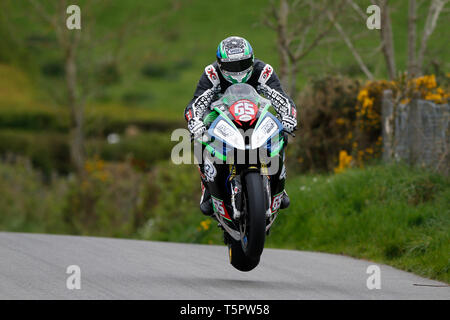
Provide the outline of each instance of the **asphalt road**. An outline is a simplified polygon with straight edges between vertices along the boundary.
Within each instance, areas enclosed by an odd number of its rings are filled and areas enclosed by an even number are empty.
[[[368,276],[367,267],[376,263],[341,256],[320,253],[284,250],[265,249],[259,266],[251,272],[244,273],[236,270],[229,264],[225,246],[182,244],[102,238],[13,233],[0,233],[0,299],[195,299],[359,299],[450,299],[450,287],[442,283],[423,278],[383,265],[379,265],[381,273],[381,289],[368,289],[366,283]],[[72,275],[65,272],[70,265],[77,265],[80,269],[81,289],[68,290],[66,285],[67,279]]]

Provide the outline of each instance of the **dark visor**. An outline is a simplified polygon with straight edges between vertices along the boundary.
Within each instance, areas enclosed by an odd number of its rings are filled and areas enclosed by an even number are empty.
[[[232,72],[239,72],[243,71],[247,69],[253,65],[253,61],[252,57],[247,59],[238,61],[226,62],[219,62],[220,66],[221,69],[225,71]]]

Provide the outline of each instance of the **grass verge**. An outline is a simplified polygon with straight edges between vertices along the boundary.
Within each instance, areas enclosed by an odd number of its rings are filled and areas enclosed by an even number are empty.
[[[291,199],[291,207],[286,211],[281,213],[267,240],[267,245],[271,247],[319,251],[341,254],[387,264],[422,276],[450,282],[450,197],[450,184],[449,179],[434,173],[399,165],[385,166],[380,165],[361,169],[353,169],[337,175],[307,176],[296,177],[289,179],[287,188]]]

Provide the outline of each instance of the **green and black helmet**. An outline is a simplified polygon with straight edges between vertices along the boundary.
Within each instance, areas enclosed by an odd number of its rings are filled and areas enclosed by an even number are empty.
[[[220,71],[226,80],[232,83],[245,83],[251,76],[253,69],[254,56],[252,47],[248,41],[242,37],[232,36],[221,41],[218,47],[216,56],[219,68]]]

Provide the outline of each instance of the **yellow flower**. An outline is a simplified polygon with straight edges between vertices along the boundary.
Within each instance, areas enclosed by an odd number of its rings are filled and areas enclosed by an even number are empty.
[[[362,89],[359,93],[357,99],[357,100],[362,101],[366,98],[368,97],[368,90],[366,89]]]
[[[338,118],[336,121],[337,124],[340,125],[344,125],[346,122],[347,121],[343,118]]]
[[[351,140],[353,137],[353,133],[351,132],[349,132],[346,137],[347,140]]]
[[[349,168],[352,161],[353,160],[351,155],[348,155],[346,151],[345,150],[341,150],[339,154],[339,163],[338,167],[334,168],[334,172],[337,173],[343,172],[346,168]]]
[[[200,222],[200,225],[202,229],[206,231],[207,230],[209,229],[211,222],[211,220],[204,220]]]
[[[404,98],[406,99],[403,99],[399,102],[404,105],[405,105],[409,103],[410,101],[410,99],[408,98]]]
[[[373,104],[374,98],[366,98],[365,100],[364,98],[363,104],[363,108],[369,108],[373,106]]]

